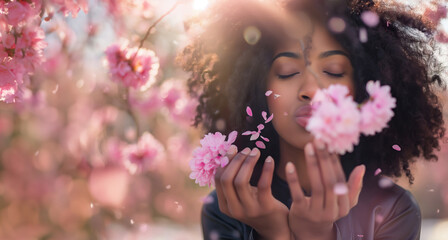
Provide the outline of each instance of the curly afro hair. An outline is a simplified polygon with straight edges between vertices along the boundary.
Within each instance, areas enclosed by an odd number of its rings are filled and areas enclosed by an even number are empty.
[[[355,101],[361,103],[368,98],[365,86],[369,80],[380,80],[381,85],[390,85],[391,93],[397,100],[393,118],[382,132],[372,136],[361,136],[360,142],[351,153],[341,156],[341,162],[347,177],[356,165],[365,164],[367,168],[367,176],[372,176],[374,171],[380,167],[383,175],[399,177],[404,173],[412,184],[414,179],[410,169],[411,164],[420,157],[428,161],[439,159],[434,153],[434,149],[440,150],[439,139],[443,138],[445,131],[441,103],[436,94],[437,89],[447,89],[440,76],[443,67],[434,55],[438,50],[434,40],[435,28],[431,22],[415,14],[404,6],[396,4],[388,5],[366,0],[329,0],[303,6],[303,1],[288,0],[281,6],[269,6],[256,0],[248,1],[229,0],[219,2],[200,18],[186,23],[187,28],[198,27],[201,31],[177,58],[184,70],[191,73],[188,84],[191,93],[199,98],[199,104],[195,121],[196,126],[200,124],[207,131],[228,133],[233,130],[241,131],[252,130],[264,120],[256,113],[253,118],[246,119],[245,108],[250,105],[255,113],[268,110],[265,94],[267,77],[276,45],[282,35],[280,28],[277,24],[273,8],[279,7],[292,12],[305,8],[318,15],[321,20],[327,22],[334,17],[342,18],[346,24],[345,31],[331,34],[349,54],[354,71],[355,93]],[[262,159],[268,156],[279,157],[278,136],[271,123],[266,125],[263,135],[271,139],[255,168],[251,183],[255,185],[261,171]],[[250,44],[242,37],[247,26],[255,26],[262,34],[258,42]],[[366,11],[370,11],[379,15],[379,24],[373,28],[368,26],[361,20],[361,14]],[[236,144],[240,149],[244,147],[255,147],[252,142],[240,135]],[[367,31],[368,41],[360,41],[359,31]],[[401,147],[401,151],[396,151],[392,147],[395,143]]]

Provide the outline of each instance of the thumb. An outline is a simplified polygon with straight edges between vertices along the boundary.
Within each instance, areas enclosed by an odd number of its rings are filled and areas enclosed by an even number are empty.
[[[365,165],[361,165],[357,166],[351,173],[348,181],[349,193],[350,208],[354,207],[357,204],[360,192],[361,192],[364,174],[366,169]]]

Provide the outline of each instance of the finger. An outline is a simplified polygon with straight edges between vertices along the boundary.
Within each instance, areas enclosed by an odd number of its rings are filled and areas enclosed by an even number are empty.
[[[223,173],[225,168],[218,167],[215,174],[214,178],[215,182],[215,188],[217,195],[219,207],[221,212],[228,214],[227,203],[223,190],[220,179],[222,174]],[[235,145],[231,145],[228,151],[226,156],[228,157],[229,161],[232,161],[233,157],[235,156],[237,152],[237,148]]]
[[[250,150],[249,148],[245,148],[244,150],[237,154],[232,160],[226,167],[220,178],[221,185],[223,190],[223,193],[226,199],[228,208],[231,214],[239,213],[243,210],[233,184],[235,177],[241,166],[243,162],[249,154]]]
[[[335,173],[333,169],[332,162],[331,158],[327,150],[324,142],[316,139],[315,138],[314,142],[317,149],[316,153],[319,165],[320,173],[324,187],[324,208],[328,214],[335,217],[338,215],[337,202],[337,198],[334,192],[334,187],[336,182],[336,178]]]
[[[354,207],[357,204],[359,195],[361,191],[362,187],[362,183],[365,172],[365,166],[363,164],[358,166],[354,169],[350,175],[348,183],[349,187],[349,194],[350,208]]]
[[[254,199],[251,193],[251,187],[249,182],[255,165],[260,156],[260,152],[257,148],[253,148],[249,155],[242,164],[235,178],[234,183],[235,188],[239,198],[244,208],[248,209],[254,206]]]
[[[298,176],[296,172],[295,167],[292,162],[288,162],[285,169],[286,171],[286,178],[291,194],[292,199],[294,203],[299,204],[299,206],[304,206],[305,201],[305,196],[301,187]]]
[[[262,172],[257,185],[258,189],[258,200],[262,206],[266,205],[268,200],[274,196],[272,196],[271,187],[274,170],[274,165],[275,165],[272,157],[268,156],[265,161],[264,163]]]
[[[338,197],[338,206],[339,212],[338,216],[339,218],[344,216],[347,215],[350,210],[350,206],[348,194],[348,186],[346,182],[346,178],[339,157],[336,153],[333,153],[329,155],[331,156],[333,168],[335,171],[337,183],[335,185],[335,190],[334,188],[335,193]]]
[[[309,179],[310,182],[312,195],[311,200],[310,208],[316,211],[323,211],[323,200],[324,196],[322,180],[320,176],[320,172],[319,168],[314,149],[311,143],[308,143],[305,147],[305,156],[306,160]]]

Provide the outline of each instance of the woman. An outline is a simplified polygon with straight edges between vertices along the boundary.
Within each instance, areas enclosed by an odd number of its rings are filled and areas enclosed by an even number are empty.
[[[200,92],[196,124],[202,124],[207,131],[228,133],[234,130],[240,132],[256,130],[259,124],[265,122],[260,113],[264,111],[274,115],[272,122],[266,124],[260,134],[270,140],[261,152],[248,137],[238,136],[236,145],[227,152],[231,163],[217,171],[215,178],[216,188],[210,195],[214,201],[204,204],[202,214],[204,239],[419,239],[421,222],[420,209],[412,194],[382,176],[399,177],[404,173],[412,184],[413,177],[409,167],[417,156],[427,160],[437,159],[433,152],[440,149],[438,140],[444,136],[443,121],[440,104],[432,86],[436,83],[443,85],[439,75],[440,65],[433,56],[435,46],[432,42],[434,26],[397,5],[385,6],[369,1],[340,1],[312,2],[293,0],[276,3],[272,1],[230,1],[218,2],[207,14],[201,26],[203,30],[191,44],[186,47],[180,59],[185,70],[192,73],[188,83],[192,92]],[[394,116],[382,132],[373,136],[362,136],[354,151],[340,156],[328,152],[325,144],[317,141],[305,128],[311,100],[317,90],[337,83],[347,86],[355,101],[361,103],[368,98],[365,87],[368,80],[380,80],[381,85],[390,85],[392,95],[397,101]],[[253,112],[253,117],[246,117],[245,110],[249,105]],[[401,152],[391,148],[395,144],[401,145]]]

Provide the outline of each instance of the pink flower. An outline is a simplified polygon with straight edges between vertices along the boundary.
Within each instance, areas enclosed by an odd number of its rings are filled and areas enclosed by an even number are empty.
[[[22,30],[21,37],[18,37],[16,46],[15,55],[16,58],[20,59],[21,63],[24,65],[28,72],[34,72],[34,69],[42,64],[44,61],[43,51],[47,44],[44,40],[45,38],[45,34],[42,28],[38,27],[27,27]]]
[[[356,104],[348,94],[348,89],[344,86],[338,84],[332,85],[327,89],[317,91],[313,99],[313,111],[306,128],[309,131],[318,139],[323,140],[328,146],[329,152],[335,152],[342,154],[353,151],[353,145],[358,144],[360,132],[359,125],[361,117]]]
[[[380,131],[387,126],[387,124],[394,114],[392,110],[396,105],[396,100],[390,94],[390,86],[380,86],[380,81],[372,82],[374,81],[369,81],[366,86],[367,92],[369,93],[370,97],[369,101],[362,106],[361,111],[361,124],[360,122],[361,132],[365,135],[374,135],[375,133]]]
[[[139,140],[137,144],[133,144],[129,145],[123,149],[124,165],[129,171],[132,174],[139,172],[150,170],[154,170],[158,163],[165,158],[165,151],[163,145],[149,133],[145,132]]]
[[[3,62],[0,62],[0,101],[3,101],[7,103],[11,103],[16,102],[21,100],[23,93],[23,81],[25,73],[25,70],[23,66],[15,61],[11,60],[7,60]]]
[[[193,157],[190,161],[190,167],[193,172],[188,176],[201,186],[215,186],[214,177],[216,172],[216,168],[220,166],[223,167],[228,164],[229,160],[226,156],[227,152],[232,144],[236,139],[238,133],[234,131],[230,133],[227,141],[225,141],[226,137],[219,132],[213,133],[208,133],[200,142],[202,146],[197,148],[193,152]]]
[[[40,1],[34,3],[36,4],[33,8],[32,5],[26,1],[10,1],[4,6],[7,10],[6,19],[7,19],[7,23],[13,26],[17,26],[22,23],[25,23],[32,20],[34,18],[38,17],[38,14],[40,10]]]
[[[155,81],[155,76],[157,75],[159,67],[159,62],[154,52],[148,49],[128,48],[126,44],[120,45],[114,44],[107,48],[106,55],[110,70],[110,73],[113,81],[120,82],[125,86],[135,88],[143,91],[149,88]]]

